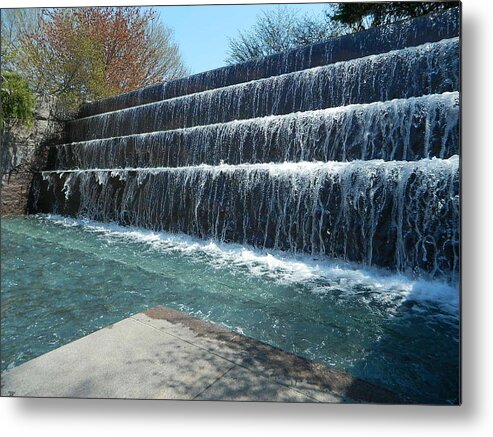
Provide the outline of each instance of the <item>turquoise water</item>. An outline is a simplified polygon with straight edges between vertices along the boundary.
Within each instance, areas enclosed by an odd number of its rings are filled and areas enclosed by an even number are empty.
[[[412,279],[378,270],[364,269],[360,266],[270,251],[265,252],[244,246],[214,243],[189,237],[58,217],[37,217],[2,219],[1,370],[13,367],[130,315],[158,305],[165,305],[213,322],[294,353],[350,373],[393,390],[412,402],[427,403],[457,403],[459,386],[459,354],[458,287],[450,284]]]

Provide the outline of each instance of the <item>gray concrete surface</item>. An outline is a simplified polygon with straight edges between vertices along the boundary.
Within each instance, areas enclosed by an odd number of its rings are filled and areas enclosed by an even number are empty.
[[[214,400],[310,402],[361,402],[394,403],[400,401],[394,394],[343,373],[332,370],[241,335],[168,308],[158,307],[123,320],[23,364],[2,374],[1,389],[2,396],[95,398]]]

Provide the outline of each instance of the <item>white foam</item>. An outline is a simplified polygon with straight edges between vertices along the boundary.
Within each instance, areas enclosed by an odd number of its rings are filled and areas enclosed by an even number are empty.
[[[354,294],[359,294],[364,298],[368,298],[368,294],[382,302],[391,304],[395,308],[406,301],[411,302],[433,304],[448,315],[457,317],[459,304],[459,290],[456,281],[427,280],[389,272],[383,269],[371,268],[357,264],[303,255],[296,255],[274,250],[262,250],[244,245],[218,242],[209,240],[202,240],[191,236],[152,231],[133,227],[125,227],[112,223],[103,223],[90,220],[69,218],[57,215],[39,215],[40,218],[68,227],[79,226],[86,231],[99,233],[111,238],[143,243],[156,250],[166,253],[177,253],[204,261],[216,268],[237,268],[248,271],[252,276],[274,281],[279,284],[307,286],[313,293],[326,294],[336,290]]]
[[[450,167],[457,170],[459,165],[459,155],[454,155],[446,159],[434,157],[421,159],[417,161],[386,161],[381,159],[367,160],[356,160],[348,162],[332,161],[325,162],[321,161],[308,161],[273,163],[237,164],[236,165],[224,163],[217,165],[202,164],[194,166],[174,167],[131,167],[126,168],[86,169],[55,170],[43,171],[42,175],[45,180],[52,175],[78,174],[95,173],[100,181],[102,173],[107,172],[114,176],[121,176],[126,173],[133,172],[152,174],[167,172],[171,173],[201,171],[218,174],[223,173],[263,171],[268,172],[271,176],[286,174],[309,174],[320,172],[331,174],[346,171],[353,172],[358,170],[363,172],[372,171],[380,166],[397,170],[418,168],[424,171]]]

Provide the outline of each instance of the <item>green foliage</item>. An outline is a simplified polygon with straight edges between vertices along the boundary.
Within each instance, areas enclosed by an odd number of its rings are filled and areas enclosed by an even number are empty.
[[[412,18],[430,13],[444,10],[453,7],[458,6],[458,2],[377,2],[373,3],[340,3],[336,4],[333,12],[328,14],[331,20],[338,24],[347,32],[361,31],[372,27],[390,24],[394,22]]]
[[[34,112],[36,100],[34,93],[29,88],[26,80],[19,73],[8,71],[2,72],[1,83],[1,99],[0,128],[3,130],[5,126],[11,126],[15,124],[27,125],[31,125],[34,118]]]

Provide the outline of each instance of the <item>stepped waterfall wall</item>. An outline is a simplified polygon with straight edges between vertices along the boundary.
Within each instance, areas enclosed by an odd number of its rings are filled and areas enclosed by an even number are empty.
[[[52,147],[46,170],[38,175],[33,185],[31,212],[51,212],[159,230],[185,233],[206,238],[353,261],[418,275],[455,278],[459,269],[460,44],[458,10],[443,12],[389,27],[338,38],[306,48],[213,71],[82,106],[79,118],[67,124],[69,142]]]
[[[459,32],[459,9],[450,9],[444,13],[432,14],[408,22],[375,28],[360,33],[333,38],[328,41],[250,61],[197,74],[186,78],[152,86],[111,98],[85,104],[81,107],[80,118],[134,106],[236,84],[293,72],[334,63],[419,45],[429,42],[435,42],[457,36]]]
[[[459,85],[459,60],[457,55],[459,48],[458,37],[439,42],[349,61],[225,87],[75,120],[69,123],[70,140],[78,141],[187,127],[274,115],[279,115],[325,108],[338,107],[358,103],[367,103],[457,90]]]

